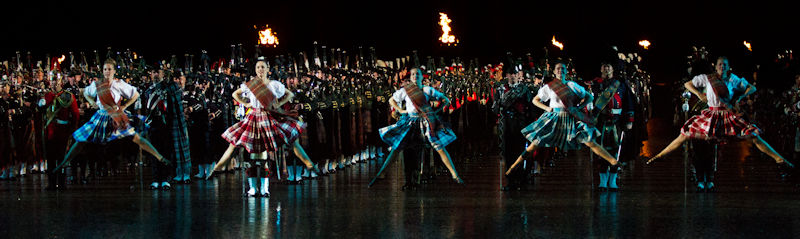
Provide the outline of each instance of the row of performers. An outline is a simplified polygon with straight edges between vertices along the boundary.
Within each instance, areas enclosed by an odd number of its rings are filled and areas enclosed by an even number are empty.
[[[520,130],[530,143],[505,173],[510,174],[530,154],[540,148],[553,147],[564,150],[575,149],[581,144],[586,145],[608,163],[600,176],[606,187],[612,187],[615,181],[614,176],[620,165],[617,159],[595,142],[599,134],[594,112],[610,111],[606,117],[617,118],[616,122],[601,125],[603,130],[616,130],[619,122],[625,122],[622,131],[633,129],[636,112],[628,107],[623,121],[621,108],[625,101],[622,96],[628,93],[624,81],[614,80],[612,66],[603,65],[604,78],[597,82],[605,87],[595,102],[593,95],[576,83],[567,80],[566,64],[555,64],[554,77],[538,90],[532,102],[537,107],[545,111],[537,121]],[[318,170],[297,140],[307,124],[296,120],[294,114],[281,107],[294,96],[281,82],[269,80],[267,76],[266,63],[261,62],[256,65],[256,77],[241,86],[233,95],[236,100],[251,110],[243,120],[226,130],[222,137],[230,144],[215,168],[226,163],[236,146],[241,146],[251,153],[275,151],[280,147],[289,146],[308,169]],[[708,101],[710,106],[709,113],[691,118],[682,129],[682,133],[670,146],[649,161],[662,157],[690,138],[697,138],[721,140],[733,137],[747,138],[785,169],[793,167],[773,150],[759,135],[758,129],[739,118],[726,107],[713,105],[737,103],[742,97],[754,93],[754,87],[745,80],[730,73],[727,67],[727,59],[720,58],[716,74],[701,75],[686,83],[686,87],[700,98]],[[455,133],[444,124],[430,103],[430,99],[437,99],[445,106],[451,103],[444,94],[430,87],[423,87],[421,71],[415,69],[410,71],[402,89],[393,93],[389,102],[396,111],[403,114],[396,124],[380,129],[381,138],[393,147],[386,162],[390,162],[398,150],[412,149],[419,145],[429,145],[436,150],[454,179],[462,183],[445,148],[455,140]],[[154,147],[131,127],[125,109],[135,102],[138,97],[136,89],[127,84],[113,78],[115,62],[109,61],[104,67],[104,79],[93,83],[83,91],[89,102],[100,107],[90,121],[72,135],[76,142],[65,157],[67,163],[86,142],[102,143],[126,136],[133,136],[133,141],[158,160],[166,163],[173,162],[159,154]],[[173,135],[174,154],[187,151],[174,142],[189,140]],[[724,90],[746,92],[736,98]],[[701,94],[696,88],[714,89]],[[132,99],[121,104],[122,97]],[[174,160],[187,155],[173,155]],[[267,168],[253,171],[270,172]],[[177,89],[177,83],[168,84]],[[708,122],[724,122],[721,124],[713,124]],[[181,121],[179,116],[172,121]],[[166,104],[158,107],[170,107]]]
[[[163,155],[173,164],[168,167],[156,167],[153,188],[169,186],[169,175],[175,173],[171,181],[189,182],[192,162],[199,165],[195,177],[202,178],[212,173],[214,162],[227,150],[228,142],[219,137],[237,118],[244,118],[245,112],[252,113],[252,100],[245,100],[245,104],[234,105],[234,91],[242,86],[241,74],[225,74],[213,81],[185,85],[185,77],[167,77],[163,71],[156,71],[141,80],[112,80],[124,85],[110,88],[115,95],[114,101],[133,112],[137,117],[128,117],[136,133],[147,137],[133,136],[134,141],[148,152],[170,152]],[[79,130],[81,135],[71,133],[82,122],[95,122],[90,128],[103,128],[103,133],[113,133],[98,121],[97,112],[107,111],[90,94],[96,94],[97,82],[79,74],[71,74],[63,84],[54,79],[52,91],[42,92],[10,90],[13,85],[5,85],[2,100],[5,116],[2,122],[3,136],[8,137],[0,151],[5,157],[0,162],[4,178],[14,177],[16,173],[30,169],[33,163],[39,170],[58,168],[57,172],[63,172],[57,160],[64,158],[64,149],[71,145],[67,159],[76,181],[90,173],[89,168],[96,159],[94,150],[106,151],[107,158],[113,158],[129,147],[114,140],[129,135],[129,131],[115,133],[105,138],[84,131],[87,125]],[[389,125],[391,110],[386,102],[390,99],[397,83],[391,76],[374,72],[357,75],[346,72],[317,72],[303,77],[286,80],[287,89],[294,97],[284,110],[297,110],[303,117],[307,130],[299,138],[303,145],[316,145],[308,149],[308,154],[319,160],[320,173],[329,173],[352,163],[379,156],[383,145],[377,135],[378,127]],[[469,85],[463,82],[451,84],[448,91],[457,106],[450,107],[447,118],[455,122],[459,133],[474,125],[490,123],[491,113],[481,109],[489,99],[491,86],[477,87],[477,79]],[[107,145],[112,147],[89,147],[83,150],[84,143],[70,144],[72,140],[79,142],[93,142]],[[293,170],[289,166],[290,180],[300,180],[299,169]],[[63,185],[63,175],[57,175],[49,185]],[[484,144],[464,144],[464,148],[489,147]],[[141,96],[134,94],[137,88],[146,89]],[[104,72],[104,78],[119,74]],[[268,155],[260,154],[248,157],[264,158]],[[471,132],[477,138],[484,133]],[[271,77],[269,72],[258,76]],[[42,163],[43,158],[49,159],[49,163]],[[44,131],[44,136],[34,133]]]

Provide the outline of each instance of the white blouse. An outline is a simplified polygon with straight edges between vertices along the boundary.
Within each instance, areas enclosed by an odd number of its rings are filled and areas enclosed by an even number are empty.
[[[720,107],[722,104],[716,95],[716,94],[710,85],[707,74],[702,74],[694,77],[691,81],[693,86],[700,88],[705,88],[709,108],[710,107]],[[726,81],[724,82],[728,89],[728,93],[729,97],[734,95],[734,92],[745,92],[750,85],[745,79],[736,75],[731,73],[731,77]]]
[[[137,90],[136,88],[125,82],[120,80],[113,80],[110,87],[111,93],[113,98],[115,102],[119,102],[122,97],[129,99],[133,97],[136,94]],[[96,81],[95,81],[85,88],[85,94],[95,98],[99,108],[105,110],[104,106],[100,101],[97,91]]]
[[[253,93],[249,89],[245,82],[240,86],[242,97],[248,99],[250,104],[251,104],[251,108],[260,109],[264,108]],[[286,92],[286,87],[279,81],[271,80],[267,87],[274,95],[276,100],[284,96]]]
[[[416,108],[413,104],[412,100],[407,94],[405,89],[401,88],[393,93],[392,98],[397,103],[402,107],[403,103],[405,105],[405,109],[408,114],[416,114],[417,112]],[[424,86],[423,91],[426,97],[426,99],[430,100],[430,97],[434,97],[436,100],[446,98],[444,94],[429,86]]]
[[[546,84],[538,90],[537,95],[543,103],[549,101],[549,108],[564,108],[565,106],[564,104],[558,96],[553,90],[548,87],[550,86]],[[578,96],[576,97],[582,98],[586,97],[586,94],[590,94],[585,90],[586,89],[573,81],[567,81],[567,86]]]

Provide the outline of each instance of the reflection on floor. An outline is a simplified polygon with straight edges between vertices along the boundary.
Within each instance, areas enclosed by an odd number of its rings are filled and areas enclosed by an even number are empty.
[[[141,190],[133,173],[96,180],[87,185],[71,185],[67,191],[51,192],[42,190],[43,175],[29,175],[18,181],[0,181],[0,234],[18,238],[140,238],[152,236],[174,238],[329,238],[351,237],[378,238],[513,238],[536,237],[558,238],[615,237],[714,238],[751,237],[800,237],[800,204],[794,187],[777,181],[775,165],[759,155],[746,158],[748,144],[732,144],[724,147],[726,151],[720,161],[716,193],[694,193],[692,185],[687,182],[682,154],[678,152],[656,165],[646,166],[640,161],[631,162],[620,179],[621,193],[592,191],[593,179],[587,150],[571,152],[568,158],[545,170],[526,191],[499,192],[498,158],[494,157],[457,165],[468,185],[456,185],[444,176],[414,191],[402,191],[400,164],[394,164],[387,178],[368,190],[366,184],[377,168],[377,162],[360,164],[317,181],[307,181],[302,185],[271,185],[272,198],[243,198],[240,174],[224,174],[211,181],[201,181],[188,185],[175,185],[172,191]],[[655,150],[663,148],[670,136],[666,134],[647,144]]]

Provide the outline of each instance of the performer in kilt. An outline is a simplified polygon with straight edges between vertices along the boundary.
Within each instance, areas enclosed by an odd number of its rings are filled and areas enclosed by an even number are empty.
[[[305,164],[308,169],[313,169],[316,173],[320,173],[315,165],[311,162],[303,148],[297,140],[305,127],[305,123],[295,120],[296,112],[286,113],[282,110],[281,106],[291,100],[294,96],[281,82],[269,79],[267,73],[268,68],[265,61],[259,60],[255,67],[256,77],[240,86],[233,94],[234,99],[241,104],[250,109],[244,119],[227,129],[222,136],[230,145],[214,168],[214,172],[227,163],[236,146],[243,147],[249,154],[260,154],[264,152],[275,152],[284,145],[291,145],[296,156]],[[260,192],[263,196],[269,196],[268,187],[269,170],[264,163],[266,173],[261,175]],[[250,195],[255,196],[257,169],[249,170]]]
[[[636,105],[634,97],[627,80],[614,74],[614,67],[610,64],[603,64],[601,67],[601,77],[594,79],[592,84],[595,93],[598,97],[594,104],[594,111],[598,118],[598,125],[601,133],[599,143],[608,151],[614,152],[621,148],[618,157],[621,161],[625,157],[630,158],[638,155],[638,145],[632,143],[636,137],[632,135],[623,134],[624,131],[630,133],[635,121],[635,109]],[[599,175],[599,181],[598,190],[604,190],[608,189],[613,191],[618,189],[616,172],[610,172],[610,166],[607,160],[601,159],[594,159],[595,168]]]
[[[125,110],[134,103],[140,96],[136,88],[121,80],[115,79],[116,69],[116,61],[112,59],[107,59],[103,66],[103,78],[96,81],[84,89],[84,96],[87,102],[93,107],[99,108],[89,121],[73,133],[73,137],[76,142],[72,146],[62,162],[53,170],[56,171],[70,161],[82,150],[86,143],[106,144],[114,140],[132,136],[132,141],[138,145],[144,150],[153,156],[159,161],[170,164],[150,143],[148,140],[141,137],[130,124],[129,115]],[[123,104],[122,99],[125,98],[129,100]]]
[[[410,77],[406,81],[403,88],[399,89],[394,93],[389,101],[390,105],[401,115],[405,114],[394,124],[378,130],[382,140],[391,146],[391,150],[383,167],[378,175],[386,168],[398,151],[405,150],[406,157],[417,157],[421,148],[421,144],[426,143],[436,150],[442,161],[451,174],[453,179],[458,183],[464,183],[455,170],[451,157],[445,147],[456,139],[454,132],[442,122],[428,101],[445,101],[439,105],[443,107],[450,104],[450,100],[442,93],[429,86],[422,86],[423,74],[418,68],[410,69]],[[400,103],[404,103],[404,108],[399,107]]]
[[[534,105],[546,111],[534,122],[526,127],[521,131],[530,143],[526,149],[509,168],[505,174],[510,175],[513,171],[524,159],[528,155],[540,147],[557,147],[564,150],[578,149],[581,143],[588,146],[593,152],[607,161],[612,167],[611,171],[616,172],[618,168],[618,161],[593,140],[601,134],[594,126],[594,120],[588,116],[582,111],[586,105],[594,99],[586,90],[575,82],[566,80],[567,76],[567,66],[563,63],[557,63],[554,70],[555,77],[539,90],[533,100]],[[550,101],[549,106],[545,105],[542,101]]]
[[[764,140],[760,137],[761,131],[757,126],[748,122],[735,111],[740,101],[752,93],[756,92],[756,88],[743,78],[731,73],[728,59],[724,57],[719,57],[715,66],[715,73],[698,75],[684,84],[687,89],[703,101],[708,103],[709,108],[702,111],[700,115],[693,116],[681,127],[681,134],[675,139],[662,151],[647,161],[648,164],[675,150],[686,141],[690,139],[697,139],[719,141],[723,142],[735,139],[745,139],[751,141],[758,149],[774,159],[783,177],[794,166],[780,155]],[[697,88],[705,88],[705,93],[700,92]]]
[[[63,88],[60,80],[55,78],[51,81],[54,91],[45,93],[45,113],[44,134],[46,139],[45,144],[45,155],[49,165],[57,165],[59,159],[63,159],[67,149],[70,132],[77,128],[80,117],[77,101],[73,94]],[[63,186],[66,178],[62,172],[55,172],[49,176],[47,189],[57,189]]]

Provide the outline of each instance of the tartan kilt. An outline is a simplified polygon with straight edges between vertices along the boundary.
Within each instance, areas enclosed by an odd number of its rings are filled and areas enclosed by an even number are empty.
[[[545,112],[534,122],[522,129],[521,132],[527,140],[539,147],[557,147],[566,150],[570,150],[579,149],[582,144],[592,141],[601,134],[599,130],[581,121],[577,120],[566,111],[559,108],[554,108],[552,112]]]
[[[438,128],[432,132],[428,123],[423,118],[415,116],[414,117],[403,115],[395,124],[379,129],[379,134],[382,140],[391,146],[393,150],[402,149],[404,145],[403,140],[414,125],[419,125],[420,125],[420,129],[430,145],[437,151],[443,149],[448,145],[456,140],[456,136],[452,129],[444,125],[442,121],[436,118]],[[422,121],[418,124],[417,121]]]
[[[116,129],[113,124],[113,120],[106,110],[101,110],[96,111],[89,121],[82,126],[72,134],[73,138],[78,142],[84,142],[105,144],[114,140],[130,136],[134,136],[137,132],[133,125],[143,121],[143,117],[138,115],[134,116],[127,112],[126,113],[131,121],[125,129]],[[142,131],[147,130],[147,125],[145,124]]]
[[[723,141],[728,139],[737,138],[742,139],[744,138],[755,137],[761,134],[761,130],[756,125],[748,123],[746,120],[727,109],[712,107],[701,111],[701,114],[692,117],[681,127],[681,134],[692,139],[717,140]]]
[[[306,124],[289,117],[274,117],[267,111],[259,109],[252,109],[250,113],[241,121],[228,128],[222,135],[225,140],[231,144],[238,146],[244,147],[248,153],[258,153],[266,151],[273,152],[283,145],[288,145],[297,140],[306,127]]]

